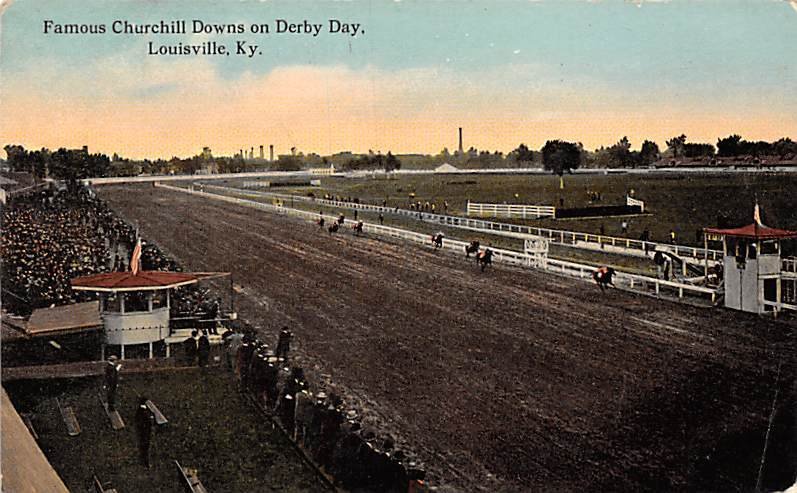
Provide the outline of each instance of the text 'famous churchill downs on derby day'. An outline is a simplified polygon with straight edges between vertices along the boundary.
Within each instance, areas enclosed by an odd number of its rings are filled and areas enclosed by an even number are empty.
[[[294,22],[283,19],[276,19],[269,23],[217,23],[200,20],[163,20],[152,23],[141,23],[124,20],[115,20],[110,23],[87,24],[83,23],[60,23],[49,19],[43,21],[43,34],[48,35],[218,35],[242,35],[246,34],[263,35],[299,35],[316,37],[322,34],[352,36],[363,36],[366,32],[361,23],[347,22],[336,19],[328,19],[323,22],[311,22],[306,19]],[[180,42],[171,44],[149,41],[147,55],[244,55],[250,57],[260,53],[257,46],[246,40],[233,40],[235,44],[232,50],[224,43],[213,41],[205,41],[195,44]]]

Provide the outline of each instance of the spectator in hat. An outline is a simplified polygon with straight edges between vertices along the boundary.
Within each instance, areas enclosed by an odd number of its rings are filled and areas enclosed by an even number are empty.
[[[203,332],[198,340],[197,347],[198,363],[200,367],[204,367],[208,366],[209,359],[210,355],[210,344],[207,335]]]
[[[135,419],[135,426],[138,439],[139,454],[142,464],[148,468],[150,467],[150,449],[152,430],[154,423],[154,417],[147,405],[147,397],[141,396],[139,400],[139,404],[136,410]]]
[[[293,335],[291,331],[289,331],[287,327],[283,327],[278,337],[278,340],[275,352],[275,356],[287,360],[290,347],[290,343],[292,339]]]
[[[198,348],[197,337],[198,333],[197,330],[193,330],[190,337],[186,338],[183,343],[184,351],[185,363],[190,366],[194,365],[197,359]]]
[[[121,369],[121,364],[117,362],[117,357],[113,355],[108,358],[105,370],[105,382],[104,386],[106,390],[106,398],[109,411],[114,411],[116,406],[118,382],[119,382],[119,372]]]

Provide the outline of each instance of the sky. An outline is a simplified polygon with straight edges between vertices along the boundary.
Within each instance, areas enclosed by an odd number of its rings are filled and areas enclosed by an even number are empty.
[[[666,139],[684,132],[690,142],[711,142],[735,132],[750,140],[775,140],[786,135],[797,141],[797,0],[656,0],[614,1],[544,0],[402,1],[83,0],[0,0],[0,146],[17,143],[31,149],[88,146],[92,150],[134,158],[189,157],[209,145],[215,155],[231,155],[243,149],[273,144],[278,155],[291,149],[326,154],[347,150],[355,152],[433,153],[457,147],[457,127],[463,127],[465,147],[507,152],[524,143],[535,150],[554,138],[581,142],[589,149],[611,145],[627,135],[635,149],[647,138],[664,148]],[[142,24],[185,19],[188,34],[126,35],[111,32],[116,19]],[[227,56],[148,55],[151,46],[215,42],[233,52]],[[53,24],[105,25],[105,34],[59,34],[43,28],[48,19]],[[276,20],[322,24],[320,35],[276,33]],[[191,34],[194,19],[206,24],[241,24],[246,33]],[[330,19],[360,25],[357,35],[328,32]],[[235,55],[237,41],[258,46],[255,56]],[[251,33],[250,25],[268,24],[269,34]]]

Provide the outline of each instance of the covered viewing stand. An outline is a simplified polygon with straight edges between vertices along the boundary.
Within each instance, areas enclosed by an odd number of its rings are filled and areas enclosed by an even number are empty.
[[[758,221],[742,227],[727,229],[705,228],[705,241],[723,241],[724,298],[726,307],[747,312],[760,313],[778,311],[784,308],[793,309],[797,307],[784,303],[782,285],[784,278],[781,241],[797,238],[797,231],[792,231],[768,227]]]
[[[227,275],[229,273],[191,273],[152,271],[138,271],[137,273],[129,272],[113,272],[77,278],[71,281],[72,289],[79,291],[90,291],[99,293],[99,307],[105,333],[102,348],[102,358],[105,359],[106,345],[120,345],[120,358],[125,359],[125,346],[136,346],[147,344],[149,358],[153,358],[153,343],[167,340],[170,335],[171,290],[183,286],[194,284],[200,280]]]

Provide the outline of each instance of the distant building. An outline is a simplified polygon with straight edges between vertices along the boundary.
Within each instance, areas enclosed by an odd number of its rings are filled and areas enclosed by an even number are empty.
[[[218,165],[215,160],[211,160],[202,164],[201,168],[197,172],[197,174],[215,174],[219,173]]]
[[[335,169],[334,164],[331,164],[327,167],[318,167],[308,168],[309,172],[314,175],[331,175],[335,173]]]

